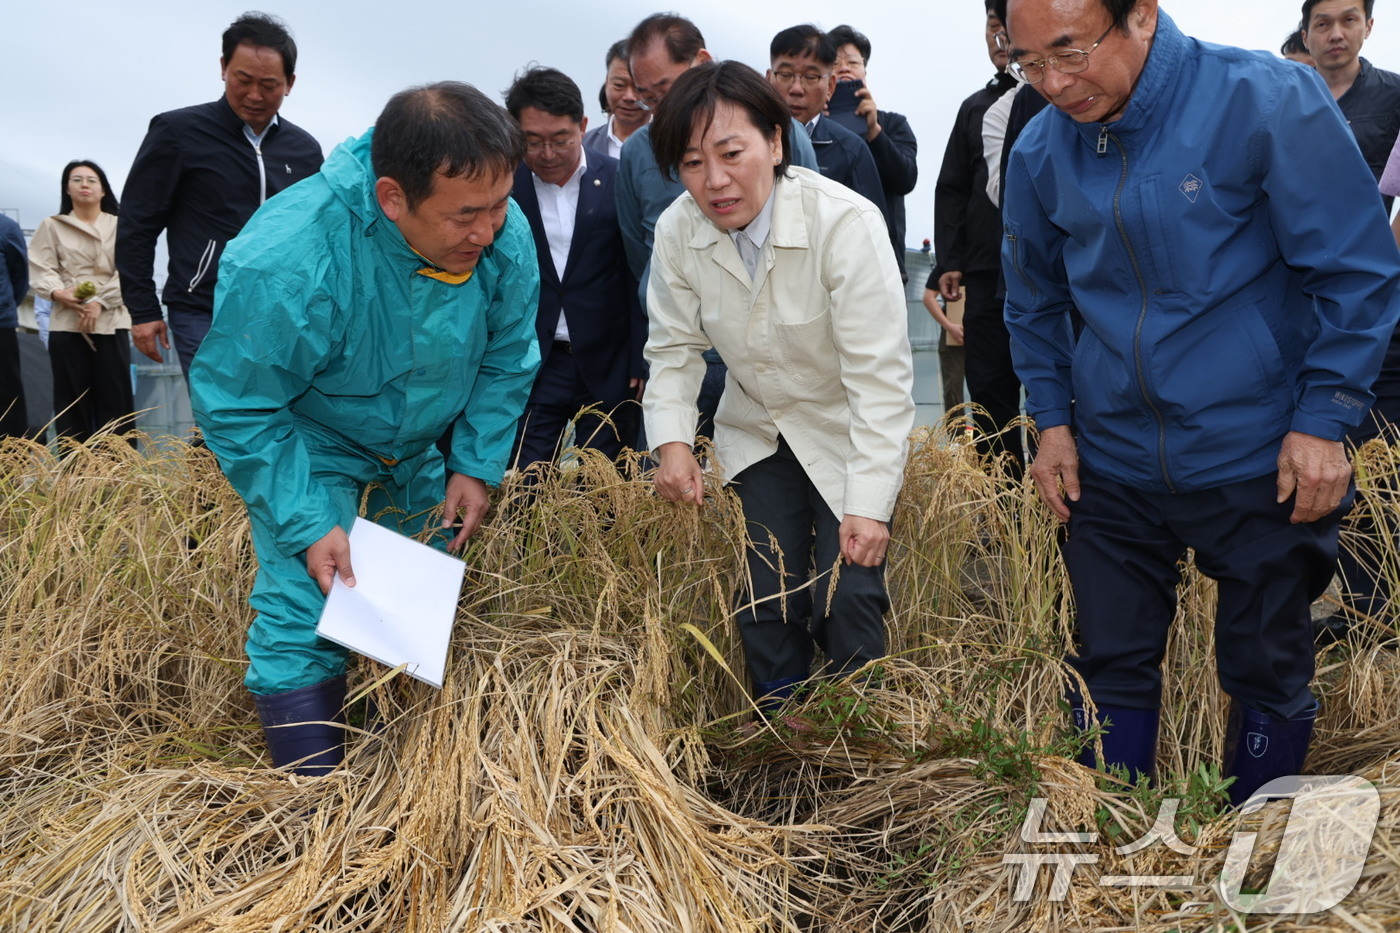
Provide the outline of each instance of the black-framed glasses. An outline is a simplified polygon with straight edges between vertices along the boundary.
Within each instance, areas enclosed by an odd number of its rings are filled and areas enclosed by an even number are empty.
[[[785,86],[790,86],[796,81],[800,81],[806,88],[811,88],[830,77],[832,73],[798,73],[786,71],[772,71],[772,76],[775,81]]]
[[[572,138],[558,140],[552,139],[527,139],[525,147],[527,153],[534,154],[548,149],[557,154],[565,154],[577,144],[577,140]]]
[[[1046,65],[1063,74],[1076,74],[1087,70],[1090,55],[1114,29],[1115,25],[1111,25],[1087,50],[1068,49],[1040,59],[1025,61],[1020,60],[1012,61],[1008,66],[1008,70],[1017,80],[1033,85],[1043,81]]]

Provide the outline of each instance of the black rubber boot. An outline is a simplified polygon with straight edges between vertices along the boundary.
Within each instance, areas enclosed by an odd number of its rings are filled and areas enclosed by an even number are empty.
[[[276,767],[288,769],[299,775],[321,776],[335,770],[344,759],[346,678],[342,676],[320,683],[276,694],[253,695],[267,744]]]
[[[1142,775],[1153,779],[1160,715],[1159,709],[1144,709],[1102,705],[1097,707],[1097,719],[1104,731],[1101,737],[1104,759],[1102,766],[1098,765],[1095,756],[1095,746],[1091,743],[1082,750],[1077,760],[1086,767],[1106,769],[1110,766],[1126,768],[1131,781],[1136,783]],[[1081,704],[1074,704],[1072,710],[1075,728],[1082,732],[1088,731],[1089,725],[1086,707]]]
[[[1293,719],[1281,720],[1232,699],[1222,756],[1225,775],[1236,778],[1229,790],[1231,802],[1236,808],[1244,804],[1257,789],[1275,778],[1300,774],[1307,754],[1318,709],[1316,702]]]

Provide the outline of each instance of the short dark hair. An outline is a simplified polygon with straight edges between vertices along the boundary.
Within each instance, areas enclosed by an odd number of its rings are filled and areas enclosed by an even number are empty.
[[[1306,30],[1310,18],[1311,10],[1323,0],[1304,0],[1302,7],[1301,28]],[[1373,17],[1374,0],[1363,0],[1363,7],[1366,18],[1369,19]]]
[[[234,21],[222,35],[222,57],[225,65],[231,60],[238,46],[245,43],[258,47],[270,48],[280,55],[284,68],[284,76],[289,79],[294,78],[297,55],[297,47],[284,21],[272,15],[250,10]]]
[[[504,95],[506,108],[512,118],[518,122],[523,108],[532,107],[554,116],[567,116],[576,124],[584,119],[584,107],[580,90],[574,81],[562,72],[553,68],[535,66],[518,75]]]
[[[709,127],[719,102],[727,102],[745,111],[754,127],[769,141],[778,133],[782,139],[782,159],[775,169],[775,175],[784,174],[790,163],[792,117],[786,105],[764,77],[747,65],[736,61],[711,61],[688,70],[677,79],[659,105],[651,123],[650,140],[657,163],[668,177],[674,181],[695,129]]]
[[[610,68],[613,62],[620,58],[626,59],[627,53],[628,39],[620,39],[611,45],[608,50],[605,57],[605,69]]]
[[[1280,49],[1280,54],[1286,57],[1293,54],[1311,54],[1310,51],[1302,40],[1301,27],[1288,34]]]
[[[1008,23],[1007,9],[1009,0],[988,0],[987,7],[987,12],[994,14],[1006,29]]]
[[[513,174],[523,155],[523,140],[518,127],[503,108],[474,87],[461,82],[445,81],[402,90],[390,99],[375,124],[371,146],[372,167],[377,176],[391,178],[402,187],[410,210],[432,195],[435,177],[439,172],[448,177],[481,177],[491,173]]]
[[[827,35],[834,48],[838,50],[848,44],[855,44],[864,61],[868,64],[871,56],[871,44],[869,38],[849,25],[841,24],[828,31]]]
[[[647,17],[636,26],[626,41],[626,53],[629,58],[649,48],[654,41],[662,40],[672,64],[691,63],[705,46],[703,35],[692,21],[672,13],[658,13]]]
[[[89,167],[98,177],[104,191],[100,204],[101,211],[115,215],[119,212],[118,200],[102,168],[96,163],[89,160],[73,160],[64,167],[61,177],[61,199],[60,214],[70,213],[73,209],[73,203],[68,188],[69,175],[78,167]]]
[[[627,60],[627,39],[622,39],[617,41],[610,46],[605,57],[605,69],[610,69],[613,62],[619,59]],[[607,97],[607,78],[600,87],[599,94],[600,109],[604,113],[611,113]]]
[[[776,34],[770,43],[770,59],[780,56],[800,57],[807,56],[824,65],[833,65],[836,59],[836,48],[825,33],[813,25],[805,24],[785,29]]]

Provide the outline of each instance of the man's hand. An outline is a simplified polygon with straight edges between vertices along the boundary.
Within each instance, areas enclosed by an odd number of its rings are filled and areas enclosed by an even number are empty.
[[[1335,510],[1347,493],[1352,471],[1342,442],[1327,440],[1298,432],[1289,432],[1283,440],[1278,460],[1277,502],[1281,504],[1296,492],[1295,506],[1290,517],[1292,523],[1313,522]]]
[[[489,507],[490,502],[488,488],[482,480],[455,472],[448,480],[441,528],[446,529],[452,528],[460,514],[461,520],[460,532],[448,543],[448,551],[460,551],[468,539],[477,530]]]
[[[939,292],[947,302],[955,302],[962,299],[962,273],[958,271],[950,271],[944,273],[939,279]]]
[[[879,567],[884,561],[889,541],[889,530],[887,524],[875,519],[847,514],[843,518],[838,531],[842,557],[845,562],[867,567]]]
[[[653,482],[659,495],[667,501],[675,503],[690,502],[698,505],[703,504],[704,498],[703,474],[689,446],[681,442],[669,442],[658,447],[659,464]]]
[[[166,322],[161,321],[133,324],[130,330],[131,339],[138,350],[155,362],[164,362],[163,358],[157,347],[157,340],[164,349],[169,350],[171,345],[169,341]]]
[[[323,594],[329,594],[334,578],[338,573],[346,585],[353,587],[356,583],[350,560],[350,547],[347,533],[338,525],[307,549],[307,574],[317,581]]]
[[[866,85],[856,90],[855,95],[860,102],[857,107],[855,114],[866,119],[867,129],[865,135],[867,141],[872,140],[883,131],[878,122],[878,111],[876,103],[871,93],[869,86]]]
[[[1065,500],[1077,502],[1080,495],[1077,448],[1069,427],[1062,425],[1045,429],[1039,436],[1037,451],[1029,469],[1040,496],[1063,523],[1070,519],[1070,510]]]
[[[633,377],[629,379],[629,389],[632,394],[632,399],[640,402],[643,397],[647,379],[639,377]]]
[[[938,292],[932,289],[924,288],[922,303],[942,329],[946,331],[951,339],[950,344],[961,345],[964,341],[964,330],[963,325],[948,318],[945,311],[938,303]]]

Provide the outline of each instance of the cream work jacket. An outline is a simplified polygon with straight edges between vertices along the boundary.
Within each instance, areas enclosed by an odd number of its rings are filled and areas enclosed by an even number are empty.
[[[879,208],[849,189],[814,172],[794,167],[776,181],[772,226],[752,281],[730,236],[705,218],[689,193],[678,198],[658,219],[648,290],[649,338],[644,350],[651,372],[643,402],[649,444],[693,443],[697,417],[696,398],[707,367],[700,354],[713,345],[729,368],[716,420],[715,441],[721,474],[727,482],[775,451],[781,433],[834,514],[889,520],[900,488],[915,410],[905,297]]]
[[[93,333],[109,335],[120,329],[130,329],[131,321],[122,299],[114,258],[117,216],[102,212],[92,226],[69,214],[54,215],[44,219],[34,234],[29,251],[31,288],[37,294],[48,300],[53,291],[75,287],[83,281],[91,281],[97,288],[95,299],[103,307]],[[77,312],[54,303],[49,330],[60,332],[77,332]]]

